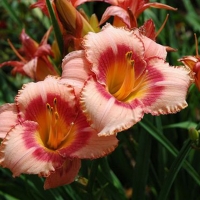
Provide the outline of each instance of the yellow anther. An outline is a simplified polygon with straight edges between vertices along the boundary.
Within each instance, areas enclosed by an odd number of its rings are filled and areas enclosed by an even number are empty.
[[[130,51],[126,53],[125,56],[128,63],[133,67],[134,67],[135,62],[132,58],[132,53],[133,55],[132,51]]]

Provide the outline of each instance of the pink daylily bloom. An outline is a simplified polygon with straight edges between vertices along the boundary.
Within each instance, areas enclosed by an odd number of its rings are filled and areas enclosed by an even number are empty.
[[[129,28],[137,27],[137,19],[140,14],[145,10],[148,8],[152,7],[156,8],[172,10],[176,10],[176,9],[170,6],[160,3],[155,2],[149,3],[149,0],[105,0],[103,1],[112,5],[108,7],[104,13],[101,19],[100,24],[103,24],[110,16],[114,16],[114,20],[113,25],[118,26],[126,26]]]
[[[89,76],[91,73],[90,69],[88,67],[90,64],[86,58],[85,60],[85,56],[84,51],[80,51],[74,51],[68,54],[63,60],[62,64],[63,68],[62,77],[60,81],[61,83],[66,84],[73,85],[75,90],[76,95],[79,96],[82,89],[85,81]]]
[[[184,56],[177,61],[180,61],[181,62],[187,67],[191,70],[191,74],[194,78],[196,87],[197,87],[200,92],[200,57],[198,51],[198,41],[196,35],[197,34],[193,34],[195,35],[195,42],[196,50],[196,54],[195,56],[189,55],[188,56]]]
[[[15,99],[15,103],[11,104],[6,104],[0,107],[0,136],[3,140],[0,147],[0,165],[10,169],[14,176],[18,176],[22,173],[31,174],[37,174],[46,178],[44,189],[52,188],[71,183],[75,178],[80,168],[81,163],[80,159],[92,159],[104,156],[113,151],[117,145],[118,141],[115,136],[109,137],[98,137],[98,132],[94,129],[90,127],[78,104],[73,88],[68,85],[59,83],[59,80],[53,77],[47,77],[44,81],[26,84]]]
[[[47,44],[47,40],[51,32],[52,28],[50,28],[44,36],[39,44],[25,33],[25,30],[23,29],[20,35],[20,39],[22,43],[22,48],[18,51],[16,50],[13,45],[9,42],[11,47],[18,57],[19,57],[20,61],[8,61],[1,64],[0,63],[0,67],[6,66],[10,66],[14,67],[12,71],[13,74],[18,73],[29,76],[31,78],[37,81],[42,80],[48,75],[58,75],[57,71],[54,68],[48,57],[49,56],[53,56],[53,53],[49,44]]]
[[[136,123],[141,120],[145,113],[150,113],[153,115],[175,113],[188,106],[185,100],[188,88],[191,83],[190,71],[183,67],[172,67],[165,61],[167,53],[165,47],[158,44],[140,33],[137,28],[131,31],[123,28],[115,28],[108,23],[99,33],[89,33],[84,39],[83,45],[85,49],[84,51],[78,51],[76,54],[68,55],[65,58],[62,66],[63,72],[62,80],[68,82],[75,80],[74,84],[83,87],[80,97],[80,103],[85,114],[92,127],[98,130],[99,135],[112,135],[118,132],[129,128]],[[79,76],[85,70],[85,81]],[[73,72],[73,76],[68,76],[66,72]]]

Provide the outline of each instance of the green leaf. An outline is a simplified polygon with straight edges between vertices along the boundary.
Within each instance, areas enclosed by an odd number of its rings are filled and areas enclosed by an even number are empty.
[[[139,200],[137,199],[144,200],[145,198],[145,188],[147,184],[147,181],[149,169],[149,165],[151,150],[151,135],[142,131],[144,132],[140,133],[139,146],[137,155],[136,159],[136,163],[133,180],[133,194],[132,199],[135,200]]]
[[[50,2],[50,0],[46,0],[46,4],[50,15],[52,24],[54,29],[55,36],[57,41],[61,56],[62,54],[63,56],[63,51],[64,45],[63,45],[64,43],[61,31],[58,23],[54,12]]]
[[[161,144],[175,157],[177,157],[178,153],[178,151],[173,145],[164,135],[160,134],[160,133],[155,126],[154,126],[148,121],[144,118],[139,124],[150,134]],[[185,161],[184,162],[184,166],[183,164],[184,169],[188,172],[198,185],[200,186],[200,177],[199,175],[190,164],[189,162]]]
[[[184,121],[186,122],[182,122],[168,125],[163,127],[164,128],[178,128],[187,129],[194,128],[198,125],[197,124],[191,121]]]
[[[4,8],[9,14],[9,15],[13,20],[14,21],[19,25],[17,26],[22,26],[22,24],[20,20],[18,18],[15,11],[11,6],[11,3],[9,6],[9,2],[8,4],[7,0],[2,0],[1,2]]]
[[[192,148],[191,147],[191,141],[189,138],[187,141],[180,151],[177,157],[172,164],[166,179],[159,195],[158,200],[166,200],[171,187],[177,175],[177,174],[181,168],[188,154]]]

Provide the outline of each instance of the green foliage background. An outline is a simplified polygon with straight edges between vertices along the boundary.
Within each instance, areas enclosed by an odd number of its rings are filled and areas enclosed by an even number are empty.
[[[190,127],[196,127],[200,119],[200,93],[194,85],[189,90],[187,99],[188,107],[179,113],[173,115],[159,116],[160,117],[145,115],[143,120],[128,130],[118,134],[119,142],[118,148],[111,154],[105,158],[94,160],[83,160],[81,169],[79,175],[74,183],[54,189],[47,190],[43,190],[43,179],[33,175],[21,175],[20,177],[14,178],[9,170],[0,168],[0,199],[5,200],[39,200],[63,200],[81,200],[85,199],[98,200],[124,200],[128,199],[141,200],[145,199],[150,200],[162,200],[166,199],[181,200],[200,200],[200,155],[199,150],[191,149],[191,143],[188,139],[188,131]],[[176,12],[156,9],[152,8],[145,11],[139,20],[141,26],[145,19],[153,18],[157,29],[161,26],[168,12],[169,14],[169,19],[165,27],[159,35],[157,41],[158,43],[178,49],[178,51],[168,53],[167,61],[172,65],[182,65],[176,60],[186,55],[195,55],[194,34],[195,32],[200,39],[200,0],[182,0],[178,1],[174,0],[157,0],[157,2],[164,3],[179,9]],[[36,1],[33,0],[0,0],[0,63],[9,60],[15,60],[16,57],[7,42],[8,37],[16,48],[20,47],[19,36],[23,27],[33,39],[39,42],[50,25],[50,20],[41,13],[39,9],[30,10],[29,6]],[[10,75],[11,68],[5,67],[0,70],[0,104],[8,102],[13,102],[15,96],[23,84],[31,80],[18,74],[15,76]],[[83,7],[89,13],[95,12],[100,17],[108,4],[99,2],[97,3],[86,3]],[[52,34],[49,42],[51,43],[54,37]]]

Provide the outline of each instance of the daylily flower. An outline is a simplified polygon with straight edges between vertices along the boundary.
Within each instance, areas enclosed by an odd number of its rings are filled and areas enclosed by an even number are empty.
[[[78,51],[68,55],[64,58],[62,68],[63,68],[62,81],[68,83],[73,84],[81,89],[83,86],[80,97],[81,107],[92,127],[98,130],[99,135],[111,135],[123,130],[127,129],[142,119],[144,113],[149,113],[153,115],[175,113],[188,106],[185,100],[188,88],[191,83],[191,79],[189,71],[183,67],[172,67],[165,61],[167,53],[165,47],[156,43],[150,39],[141,34],[138,29],[131,30],[127,30],[123,28],[115,28],[108,23],[99,33],[90,33],[85,36],[83,45],[85,49],[84,51]]]
[[[53,0],[55,1],[51,1],[52,5],[52,7],[54,10],[55,16],[60,26],[60,29],[62,33],[64,42],[64,55],[71,51],[81,49],[82,47],[81,48],[82,37],[88,33],[89,32],[97,32],[100,30],[99,26],[99,22],[96,15],[94,14],[90,17],[88,17],[84,11],[80,9],[80,13],[76,8],[76,7],[88,1],[89,0],[71,0],[73,1],[67,0]],[[32,5],[31,4],[31,8],[34,8],[39,7],[47,16],[48,12],[48,11],[45,0],[38,0],[38,2]]]
[[[196,33],[195,35],[195,39],[196,51],[196,56],[190,56],[192,55],[186,56],[185,56],[179,59],[178,61],[182,62],[186,67],[190,68],[190,69],[195,80],[195,84],[197,87],[199,91],[200,89],[200,57],[198,53],[198,41],[196,37]]]
[[[47,40],[52,29],[51,27],[44,36],[39,44],[25,33],[25,32],[24,28],[21,33],[20,38],[22,45],[21,49],[18,52],[9,40],[9,42],[10,46],[21,61],[8,61],[1,64],[0,63],[0,67],[6,66],[10,66],[14,67],[12,71],[13,74],[20,73],[24,75],[26,75],[33,79],[37,81],[42,80],[48,75],[58,75],[57,71],[54,68],[48,57],[49,56],[53,56],[53,53],[49,44],[47,44]],[[21,54],[19,53],[22,52]]]
[[[116,26],[126,26],[129,28],[138,27],[137,23],[137,19],[140,14],[145,10],[148,8],[152,7],[156,8],[172,10],[176,10],[176,8],[160,3],[155,2],[149,3],[149,0],[105,0],[103,1],[112,5],[108,7],[104,13],[100,21],[100,24],[103,24],[110,16],[114,16],[114,20],[113,25]]]
[[[15,99],[15,103],[10,104],[6,104],[0,107],[0,136],[3,140],[0,147],[0,165],[4,167],[9,168],[12,172],[14,177],[18,176],[22,173],[31,174],[37,174],[46,178],[44,189],[52,188],[71,183],[75,178],[79,170],[81,164],[80,159],[92,159],[104,156],[113,151],[117,145],[118,141],[115,136],[109,137],[97,137],[97,131],[90,127],[78,104],[73,88],[70,86],[58,83],[59,80],[53,77],[48,77],[43,81],[26,84]]]

